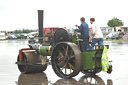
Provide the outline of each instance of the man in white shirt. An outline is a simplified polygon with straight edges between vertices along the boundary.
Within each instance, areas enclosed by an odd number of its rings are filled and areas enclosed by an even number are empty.
[[[100,27],[99,28],[96,24],[95,26],[95,18],[90,18],[90,21],[93,35],[90,39],[90,42],[92,39],[91,46],[91,50],[94,50],[94,47],[97,42],[98,44],[99,45],[103,45],[103,35],[101,30]]]

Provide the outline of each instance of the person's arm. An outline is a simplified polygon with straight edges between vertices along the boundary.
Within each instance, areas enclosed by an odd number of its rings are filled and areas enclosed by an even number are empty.
[[[82,32],[83,31],[83,27],[81,23],[81,26],[78,26],[79,29],[76,29],[77,32]]]
[[[91,26],[93,35],[90,39],[90,41],[94,38],[96,29],[94,25]]]
[[[94,32],[92,38],[93,39],[94,38],[95,34]]]

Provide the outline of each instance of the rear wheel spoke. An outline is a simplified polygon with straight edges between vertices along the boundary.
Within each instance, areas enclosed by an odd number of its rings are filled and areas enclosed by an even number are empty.
[[[68,63],[71,67],[73,70],[74,68],[74,66],[72,64]]]
[[[59,60],[64,57],[61,51],[59,49],[59,52],[61,56],[62,57],[58,57],[58,61]]]
[[[66,54],[66,48],[65,50],[64,46],[62,46],[63,49]]]
[[[72,49],[70,52],[70,55],[72,55]]]
[[[66,52],[66,57],[68,54],[68,47],[67,45]]]
[[[63,70],[66,64],[62,67],[61,72]]]
[[[72,55],[71,57],[70,55],[70,58],[74,58],[75,56],[76,55]]]
[[[60,65],[65,62],[63,61],[59,61],[61,62],[57,63],[57,65]]]
[[[66,73],[66,64],[65,66],[65,75]]]

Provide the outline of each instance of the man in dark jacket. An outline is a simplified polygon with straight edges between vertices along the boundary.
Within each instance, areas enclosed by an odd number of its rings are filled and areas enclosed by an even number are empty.
[[[86,18],[82,17],[80,18],[81,24],[80,26],[76,25],[76,27],[80,28],[78,29],[76,29],[76,31],[81,33],[81,39],[83,39],[83,40],[80,45],[81,52],[82,51],[84,51],[88,49],[89,47],[89,34],[88,25],[85,21],[85,19]]]

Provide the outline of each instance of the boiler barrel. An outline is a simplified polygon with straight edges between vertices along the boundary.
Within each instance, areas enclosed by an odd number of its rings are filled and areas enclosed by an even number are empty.
[[[51,46],[39,46],[38,51],[42,56],[51,56]]]

